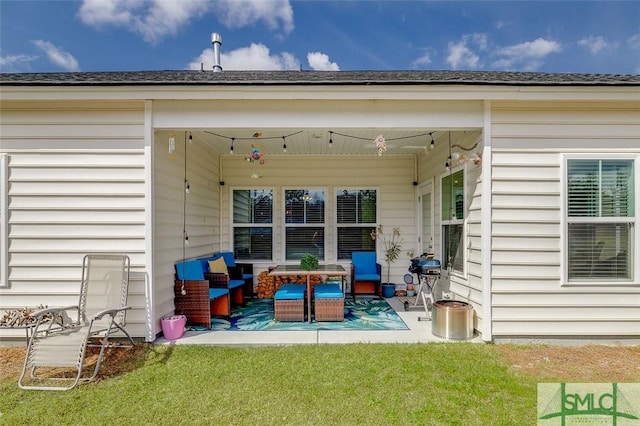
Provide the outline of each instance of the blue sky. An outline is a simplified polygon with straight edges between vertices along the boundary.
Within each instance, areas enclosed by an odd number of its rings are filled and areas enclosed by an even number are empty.
[[[61,1],[0,0],[0,72],[111,71],[166,70],[211,69],[213,64],[211,33],[216,32],[222,35],[221,60],[224,70],[466,70],[492,70],[632,74],[640,74],[640,1],[402,1],[204,0],[105,0]]]

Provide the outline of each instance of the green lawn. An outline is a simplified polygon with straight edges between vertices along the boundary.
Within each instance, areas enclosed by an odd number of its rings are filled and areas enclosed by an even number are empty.
[[[153,346],[145,360],[127,373],[80,386],[67,392],[21,391],[13,379],[0,379],[0,425],[46,424],[57,425],[120,425],[124,424],[209,425],[378,425],[390,424],[411,425],[520,425],[536,423],[536,381],[530,377],[512,372],[500,360],[495,345],[463,343],[436,344],[368,344],[259,347]]]

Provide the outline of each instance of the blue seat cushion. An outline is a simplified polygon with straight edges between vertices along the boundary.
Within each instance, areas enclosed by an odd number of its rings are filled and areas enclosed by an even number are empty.
[[[378,274],[373,273],[375,274],[366,273],[360,274],[356,273],[355,275],[355,279],[359,281],[380,281],[382,277]]]
[[[178,262],[175,267],[176,267],[176,275],[179,280],[205,280],[204,276],[204,272],[202,268],[201,262],[198,260],[189,260],[191,261]]]
[[[339,284],[319,284],[315,286],[314,291],[315,297],[319,299],[326,299],[345,298],[341,288]]]
[[[283,284],[276,292],[274,296],[274,300],[296,300],[303,299],[305,294],[306,286],[297,284]]]
[[[243,286],[244,284],[244,280],[230,280],[228,286],[229,289],[232,289]]]
[[[374,274],[378,273],[377,266],[376,255],[376,251],[368,251],[366,252],[352,252],[352,263],[356,271],[356,275],[363,274]]]
[[[228,289],[220,288],[209,288],[209,295],[210,299],[215,299],[223,296],[229,293]]]
[[[214,253],[214,257],[216,258],[220,257],[224,258],[226,265],[231,267],[235,267],[235,262],[234,253],[229,251],[225,252],[218,252]]]
[[[253,279],[253,275],[251,274],[243,274],[243,280]]]

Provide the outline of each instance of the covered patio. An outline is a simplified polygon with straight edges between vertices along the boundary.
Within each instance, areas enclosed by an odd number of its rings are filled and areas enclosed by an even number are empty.
[[[405,312],[402,299],[395,297],[386,299],[389,304],[397,313],[407,326],[408,330],[327,330],[305,331],[229,331],[225,330],[215,331],[186,331],[182,338],[170,341],[161,337],[157,339],[157,344],[164,344],[187,345],[191,344],[206,345],[227,345],[231,346],[260,345],[324,344],[371,343],[411,343],[448,342],[452,341],[437,336],[432,333],[432,322],[423,320],[426,311],[420,306]],[[464,341],[471,342],[482,342],[481,336],[476,332],[473,338]]]

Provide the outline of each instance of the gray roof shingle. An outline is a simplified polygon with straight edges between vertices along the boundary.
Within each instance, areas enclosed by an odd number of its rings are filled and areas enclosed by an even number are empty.
[[[79,72],[57,73],[0,73],[0,85],[13,86],[114,86],[141,85],[339,85],[438,85],[451,84],[476,85],[545,86],[640,86],[640,75],[592,74],[486,71],[225,71],[221,72],[205,71],[124,71],[122,72]]]

